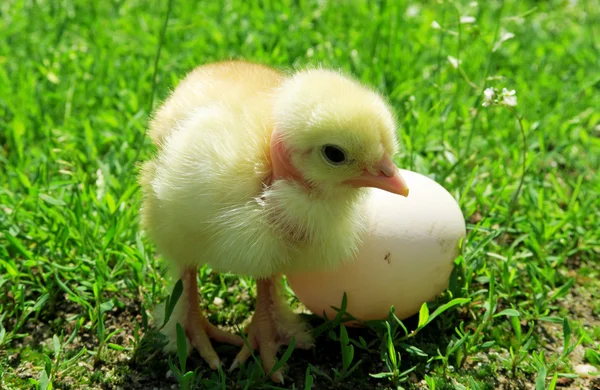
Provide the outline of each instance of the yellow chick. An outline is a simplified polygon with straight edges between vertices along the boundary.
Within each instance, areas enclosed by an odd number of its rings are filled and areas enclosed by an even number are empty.
[[[304,326],[280,298],[280,275],[292,271],[334,266],[353,258],[365,228],[362,211],[365,188],[372,186],[407,197],[408,189],[391,157],[397,152],[396,125],[391,111],[380,95],[338,72],[322,69],[307,69],[288,76],[262,65],[239,61],[228,61],[201,66],[190,72],[152,117],[149,134],[158,149],[155,159],[145,162],[140,180],[143,192],[142,225],[168,262],[175,277],[183,281],[183,293],[164,332],[171,341],[168,347],[175,348],[175,323],[181,323],[191,344],[212,369],[219,368],[220,361],[209,339],[243,346],[231,368],[236,367],[251,355],[251,349],[259,349],[264,370],[268,373],[274,365],[278,348],[295,338],[297,348],[309,348],[313,343]],[[239,336],[230,334],[210,324],[201,311],[198,298],[197,267],[207,263],[213,270],[251,276],[257,279],[257,304],[248,332],[249,349]],[[283,383],[283,373],[279,370],[271,374],[272,381]]]

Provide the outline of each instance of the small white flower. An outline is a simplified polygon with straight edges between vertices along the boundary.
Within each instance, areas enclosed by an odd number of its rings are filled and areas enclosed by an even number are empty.
[[[478,5],[477,1],[473,1],[469,3],[469,6],[472,7],[477,7]]]
[[[484,90],[484,101],[482,105],[485,107],[489,106],[493,104],[494,104],[496,94],[494,88],[488,88]]]
[[[500,37],[498,41],[495,44],[493,50],[494,52],[498,50],[501,47],[502,43],[515,37],[515,34],[505,30],[502,28],[500,33]]]
[[[413,18],[419,15],[420,11],[420,7],[417,5],[412,5],[408,7],[405,14],[408,18]]]
[[[438,30],[436,29],[441,29],[441,25],[435,20],[433,20],[431,24],[431,28],[435,29]]]
[[[447,58],[450,63],[451,64],[453,68],[457,69],[462,61],[460,61],[456,58],[452,56],[448,56]]]
[[[515,37],[515,34],[512,33],[503,29],[502,28],[501,33],[500,40],[503,42],[507,40],[511,39]]]
[[[96,198],[100,201],[102,200],[106,192],[106,184],[105,179],[103,173],[101,169],[97,169],[96,174],[96,182],[95,182],[97,189]]]
[[[515,107],[517,104],[517,98],[515,90],[510,90],[503,88],[501,92],[494,88],[486,88],[484,91],[484,97],[483,101],[482,106],[486,107],[494,105],[497,105],[509,107]]]
[[[463,24],[467,24],[474,23],[476,20],[476,18],[472,16],[461,16],[460,19],[460,23]]]
[[[503,88],[502,93],[502,100],[501,104],[503,104],[507,106],[514,107],[517,105],[517,99],[516,92],[517,91],[513,90],[510,91],[505,88]]]

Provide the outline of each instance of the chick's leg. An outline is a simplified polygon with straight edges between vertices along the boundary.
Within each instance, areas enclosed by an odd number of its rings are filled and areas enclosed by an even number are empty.
[[[308,332],[306,326],[292,310],[287,305],[280,293],[281,283],[281,276],[270,278],[257,280],[257,294],[256,309],[249,327],[247,336],[249,345],[245,344],[236,357],[231,367],[232,370],[248,359],[252,355],[252,350],[259,349],[264,371],[268,374],[275,364],[278,350],[280,346],[289,344],[292,338],[295,337],[295,348],[308,349],[313,346],[312,336]],[[277,383],[283,383],[283,375],[280,369],[271,374],[271,379]]]
[[[196,348],[201,356],[209,365],[213,369],[217,369],[220,365],[220,360],[213,348],[210,341],[211,338],[219,342],[227,343],[239,346],[243,345],[243,339],[220,329],[209,322],[204,315],[200,307],[198,295],[197,273],[195,268],[189,268],[184,271],[182,278],[183,288],[183,295],[180,299],[188,299],[187,305],[189,309],[183,325],[187,336],[194,348]]]

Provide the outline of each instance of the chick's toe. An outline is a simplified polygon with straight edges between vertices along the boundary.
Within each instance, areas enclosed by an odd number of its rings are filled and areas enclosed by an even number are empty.
[[[270,375],[272,382],[283,383],[284,381],[282,368],[271,372],[277,360],[277,353],[281,345],[289,345],[293,337],[295,344],[295,348],[308,349],[313,346],[313,340],[306,327],[282,300],[279,290],[280,277],[257,279],[257,298],[256,309],[248,330],[247,341],[236,357],[230,369],[234,369],[247,360],[255,349],[259,349],[260,356],[265,373]]]
[[[210,338],[219,342],[231,344],[237,346],[243,345],[243,339],[239,336],[230,333],[220,329],[209,322],[202,312],[199,304],[198,293],[198,287],[196,277],[196,268],[185,270],[182,277],[183,289],[183,294],[181,298],[186,300],[188,310],[180,320],[185,331],[187,337],[190,342],[212,369],[219,369],[221,362],[211,343]]]

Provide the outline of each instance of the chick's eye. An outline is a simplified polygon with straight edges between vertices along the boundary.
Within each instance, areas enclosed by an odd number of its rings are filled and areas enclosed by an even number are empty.
[[[344,151],[338,147],[331,145],[325,145],[322,150],[324,156],[327,161],[333,164],[338,165],[342,164],[346,162],[346,155]]]

